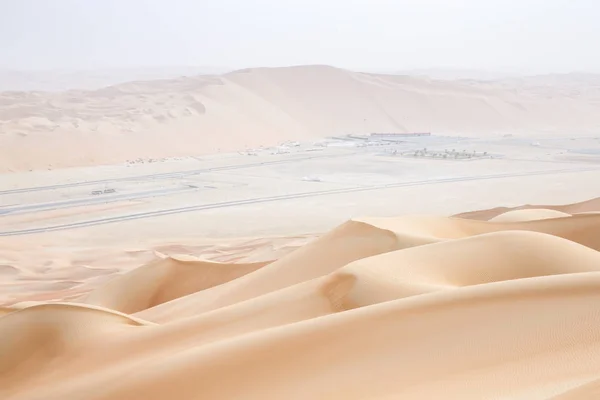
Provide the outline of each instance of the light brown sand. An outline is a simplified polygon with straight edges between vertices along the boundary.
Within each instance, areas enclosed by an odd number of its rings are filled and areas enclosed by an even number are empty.
[[[463,81],[436,81],[415,77],[359,73],[325,66],[302,66],[286,68],[260,68],[217,75],[125,83],[93,91],[75,90],[54,93],[34,92],[0,92],[0,149],[10,149],[0,157],[0,172],[119,163],[134,159],[207,154],[273,144],[286,140],[301,140],[354,133],[387,132],[431,132],[444,135],[481,136],[509,134],[595,135],[600,124],[600,93],[589,85],[583,90],[565,90],[556,85],[539,87],[516,82],[482,83]]]
[[[1,265],[0,348],[0,398],[5,399],[320,399],[596,399],[600,377],[600,305],[600,199],[561,206],[529,206],[479,211],[458,217],[416,216],[353,219],[321,236],[238,240],[226,244],[198,239],[195,244],[167,244],[134,248],[38,248],[24,244],[1,250],[5,265]],[[30,260],[43,255],[48,260],[43,266]]]
[[[597,196],[600,92],[594,87],[528,81],[468,82],[357,73],[325,66],[243,70],[223,75],[127,83],[96,90],[0,93],[0,172],[21,171],[0,176],[0,234],[0,258],[0,399],[28,400],[245,399],[591,399],[600,395],[600,253],[600,198],[572,203]],[[310,149],[312,138],[355,133],[433,131],[430,150],[443,152],[446,147],[502,155],[470,161],[415,159],[360,147],[335,147]],[[307,141],[290,153],[222,154],[167,162],[98,166],[140,158],[194,155],[273,144],[290,139]],[[242,202],[234,206],[123,220],[119,218],[182,207],[216,205],[227,201]],[[113,222],[53,231],[48,228],[104,219]],[[93,196],[92,191],[114,188],[116,198]],[[168,195],[138,195],[148,191],[166,191]],[[284,195],[293,197],[279,201],[262,201]],[[203,171],[181,178],[180,171]],[[23,235],[16,231],[33,229],[41,232]],[[343,191],[319,197],[319,191]],[[154,175],[166,173],[173,177],[155,179]],[[454,213],[499,205],[510,206]],[[189,185],[199,190],[179,191]]]

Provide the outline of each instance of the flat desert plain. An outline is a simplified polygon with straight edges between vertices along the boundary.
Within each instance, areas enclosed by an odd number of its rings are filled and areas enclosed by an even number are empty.
[[[489,84],[424,82],[405,77],[367,75],[324,67],[299,67],[290,69],[233,72],[219,77],[219,86],[190,99],[186,84],[172,103],[180,111],[200,102],[181,132],[179,112],[159,121],[139,121],[134,100],[122,115],[123,88],[145,89],[145,102],[162,101],[186,79],[111,87],[99,94],[8,93],[2,97],[27,99],[4,103],[0,197],[0,393],[2,399],[385,399],[595,399],[600,392],[600,189],[600,132],[593,131],[597,111],[593,89],[574,96],[575,84],[519,86],[523,96],[511,92],[512,81]],[[245,127],[236,141],[213,152],[211,145],[184,146],[195,130],[215,137]],[[93,125],[101,111],[90,106],[92,95],[113,97],[113,110],[96,131]],[[51,139],[42,124],[56,124],[51,152],[35,146]],[[234,100],[253,105],[242,120],[231,109]],[[152,131],[149,146],[136,153],[135,140]],[[567,118],[547,129],[541,111],[556,110],[548,119]],[[194,124],[207,115],[214,132]],[[308,86],[324,89],[308,103]],[[562,94],[557,100],[540,99],[549,92]],[[115,127],[131,128],[126,139]],[[455,114],[440,112],[452,102]],[[122,140],[124,146],[113,153],[109,149]],[[69,96],[80,101],[56,105]],[[368,103],[370,116],[357,112]],[[164,138],[171,128],[174,144]],[[397,125],[404,114],[406,126]]]

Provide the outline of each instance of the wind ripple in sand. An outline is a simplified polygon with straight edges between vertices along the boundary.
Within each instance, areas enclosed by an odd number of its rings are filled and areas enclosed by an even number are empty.
[[[4,399],[199,399],[428,399],[432,398],[489,399],[596,399],[600,380],[600,228],[600,200],[562,206],[526,206],[515,209],[486,210],[462,215],[473,218],[414,216],[353,220],[272,262],[228,263],[209,262],[192,256],[162,256],[126,273],[117,273],[68,303],[26,302],[0,307],[0,397]],[[19,281],[21,267],[5,265],[2,279]],[[242,247],[251,260],[255,249],[246,244],[230,251],[242,262]]]

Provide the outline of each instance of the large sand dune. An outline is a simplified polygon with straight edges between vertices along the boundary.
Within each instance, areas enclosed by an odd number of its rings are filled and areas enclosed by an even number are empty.
[[[135,68],[113,68],[34,70],[22,70],[0,69],[0,91],[42,91],[57,92],[75,89],[95,90],[108,86],[131,81],[178,78],[184,76],[192,76],[224,73],[230,71],[230,68],[216,67],[202,67],[183,66],[179,67],[157,67]]]
[[[246,240],[217,251],[214,243],[180,246],[174,244],[148,249],[102,251],[95,249],[52,248],[42,266],[17,262],[0,266],[3,285],[0,313],[0,398],[20,400],[49,399],[339,399],[586,399],[598,397],[600,374],[600,199],[562,206],[528,206],[488,210],[451,217],[431,216],[353,219],[303,245],[308,238],[273,239],[268,253],[268,240]],[[77,257],[80,267],[52,267],[62,257]],[[3,248],[2,259],[11,259],[11,249]],[[218,262],[233,257],[236,262]],[[259,248],[263,259],[255,257]]]
[[[256,68],[219,75],[125,83],[96,90],[71,90],[57,93],[39,92],[0,92],[0,147],[4,150],[0,165],[0,171],[51,168],[124,162],[129,159],[194,155],[273,144],[286,140],[306,139],[354,133],[426,131],[438,134],[475,136],[503,134],[593,135],[600,124],[600,92],[595,85],[541,85],[537,80],[488,82],[462,81],[439,81],[416,77],[360,73],[324,66],[303,66],[286,68]]]

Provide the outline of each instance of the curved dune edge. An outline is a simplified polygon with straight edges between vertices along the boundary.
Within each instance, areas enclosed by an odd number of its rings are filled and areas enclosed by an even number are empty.
[[[338,396],[342,398],[382,397],[393,393],[404,398],[422,398],[453,395],[459,398],[481,398],[471,392],[465,380],[482,389],[502,391],[511,389],[512,382],[502,382],[498,375],[532,381],[540,380],[536,373],[523,375],[533,367],[545,369],[549,395],[566,382],[551,381],[561,369],[559,365],[549,372],[545,364],[550,361],[557,365],[570,350],[575,361],[563,366],[585,375],[597,373],[595,361],[600,353],[598,334],[594,328],[597,322],[599,275],[540,278],[540,282],[523,280],[512,285],[502,282],[495,288],[472,287],[461,293],[416,298],[411,302],[394,301],[333,316],[244,337],[182,355],[176,364],[180,369],[163,371],[160,375],[151,371],[139,379],[139,385],[120,385],[98,399],[153,396],[160,398],[154,391],[173,378],[181,387],[200,377],[204,384],[197,389],[206,396],[233,398],[317,398],[321,396]],[[540,321],[537,315],[551,313],[557,300],[573,314],[566,316],[556,313]],[[521,315],[518,334],[511,335],[516,311]],[[278,375],[277,388],[264,384],[273,373]],[[234,356],[240,362],[233,366],[217,362]],[[474,329],[465,329],[465,323],[474,319],[481,325]],[[544,335],[545,330],[558,329],[556,336]],[[527,307],[516,303],[513,297],[529,302]],[[563,323],[575,324],[574,329],[561,329]],[[529,389],[513,388],[518,395]],[[148,388],[147,381],[161,380]],[[570,381],[575,378],[563,371]],[[246,376],[243,380],[237,379],[238,374]],[[404,388],[403,382],[412,382]]]
[[[488,220],[490,221],[499,222],[516,222],[558,218],[573,216],[567,213],[555,210],[547,209],[542,209],[534,208],[536,209],[510,210]]]
[[[568,390],[558,395],[551,398],[551,400],[566,400],[589,399],[594,399],[600,397],[600,379],[595,379],[590,382],[574,388]]]
[[[392,218],[366,218],[349,221],[310,244],[256,271],[233,281],[152,307],[137,314],[141,318],[161,323],[210,311],[325,275],[353,261],[374,255],[461,238],[505,230],[523,230],[546,233],[565,238],[595,249],[600,249],[600,215],[582,215],[550,220],[527,221],[518,223],[497,223],[442,217],[416,216]]]
[[[268,293],[330,273],[354,260],[389,251],[399,248],[400,244],[396,235],[391,231],[358,221],[348,221],[320,238],[268,265],[256,271],[233,281],[162,304],[136,314],[142,318],[161,323],[180,318],[188,317],[213,310]]]
[[[16,310],[15,309],[9,306],[5,306],[7,307],[0,307],[0,317],[2,317],[2,316],[12,312]]]
[[[13,311],[0,317],[0,350],[0,387],[5,390],[17,384],[27,382],[32,374],[52,373],[53,365],[64,354],[77,349],[81,352],[87,345],[94,346],[97,340],[105,340],[108,335],[115,335],[129,328],[150,326],[154,324],[126,314],[100,307],[71,303],[53,303],[49,304],[30,302],[19,306],[15,306]]]
[[[84,312],[97,315],[106,314],[123,320],[130,324],[142,326],[143,325],[156,325],[152,322],[146,321],[138,317],[96,305],[71,302],[55,302],[49,303],[33,301],[14,304],[13,306],[2,307],[2,311],[6,311],[6,314],[23,314],[35,312],[55,311],[60,312]]]
[[[404,398],[440,398],[444,395],[477,400],[482,393],[502,393],[508,396],[536,395],[540,398],[548,398],[598,378],[597,360],[600,355],[600,334],[595,327],[600,321],[600,273],[585,273],[527,279],[474,286],[455,292],[445,292],[392,301],[225,340],[209,346],[191,347],[186,351],[173,351],[167,355],[163,347],[153,361],[145,357],[138,361],[125,357],[92,375],[69,370],[70,378],[44,385],[46,395],[52,398],[135,399],[193,398],[189,393],[206,398],[291,399],[314,398],[392,398],[400,395]],[[41,393],[24,391],[19,398],[41,399]],[[557,302],[565,309],[564,313],[554,312]],[[139,368],[135,374],[124,375],[134,367]],[[276,386],[272,384],[272,376],[279,378]],[[518,321],[518,335],[514,330]],[[468,325],[475,320],[478,325]]]
[[[545,206],[508,210],[483,220],[460,217],[406,216],[391,218],[357,218],[347,222],[307,244],[271,262],[245,263],[217,263],[186,254],[165,256],[107,280],[102,278],[90,293],[68,302],[27,301],[0,308],[0,398],[21,400],[62,399],[122,400],[179,398],[240,399],[422,399],[426,398],[585,399],[598,393],[600,375],[600,214],[592,201],[554,208]],[[235,257],[242,258],[239,248]]]
[[[242,264],[230,264],[196,260],[181,256],[175,256],[161,259],[133,270],[126,274],[118,277],[80,299],[84,303],[102,306],[126,313],[134,313],[166,302],[180,297],[216,286],[235,279],[254,271],[269,263],[265,262]]]
[[[600,197],[576,203],[564,205],[524,205],[512,208],[504,207],[498,207],[490,209],[466,212],[454,215],[454,217],[479,220],[489,220],[502,214],[512,211],[534,209],[541,209],[552,210],[570,214],[577,214],[587,212],[600,212]]]

